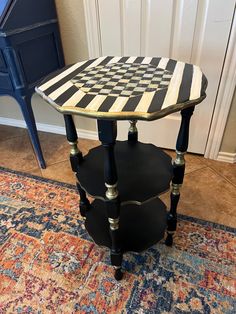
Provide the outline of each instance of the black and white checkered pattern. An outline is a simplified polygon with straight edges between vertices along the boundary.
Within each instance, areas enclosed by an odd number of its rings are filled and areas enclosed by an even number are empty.
[[[90,68],[84,70],[73,78],[72,83],[76,85],[76,87],[85,93],[93,95],[121,96],[130,97],[140,95],[146,92],[151,92],[163,88],[167,88],[167,87],[172,76],[172,73],[164,69],[158,68],[148,64],[130,63],[116,63],[107,65]]]
[[[198,66],[166,58],[144,57],[101,57],[77,63],[51,75],[43,81],[41,85],[36,88],[36,92],[42,96],[47,102],[51,104],[59,111],[65,114],[70,113],[97,118],[114,119],[120,120],[131,119],[154,120],[162,117],[173,112],[181,110],[186,107],[200,103],[205,97],[205,92],[207,85],[207,80]]]

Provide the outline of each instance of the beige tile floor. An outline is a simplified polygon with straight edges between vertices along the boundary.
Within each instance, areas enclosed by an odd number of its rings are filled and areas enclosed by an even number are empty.
[[[184,214],[233,227],[236,227],[236,164],[232,164],[214,161],[210,160],[198,155],[190,154],[186,154],[186,173],[184,183],[182,189],[178,212]],[[39,134],[42,148],[47,165],[47,169],[39,169],[32,147],[27,134],[27,130],[13,127],[4,126],[0,126],[0,166],[64,182],[74,184],[75,180],[68,160],[69,148],[65,136],[41,132]],[[99,142],[95,141],[80,139],[79,146],[83,153],[87,153],[89,149],[99,144]],[[166,193],[160,197],[169,205],[169,195]],[[167,151],[173,157],[174,151]]]

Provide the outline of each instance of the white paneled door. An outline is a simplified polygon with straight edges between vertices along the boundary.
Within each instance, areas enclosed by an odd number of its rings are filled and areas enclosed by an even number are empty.
[[[108,0],[91,0],[84,1],[88,28],[88,37],[90,56],[95,57],[105,55],[132,56],[162,56],[196,64],[200,66],[207,77],[209,81],[206,100],[196,107],[191,124],[189,151],[203,154],[205,150],[221,75],[232,23],[236,0]],[[138,122],[139,140],[146,142],[151,142],[159,146],[167,148],[175,148],[175,144],[180,122],[180,114],[176,113],[154,122]],[[127,136],[128,122],[119,122],[119,138],[124,140]]]

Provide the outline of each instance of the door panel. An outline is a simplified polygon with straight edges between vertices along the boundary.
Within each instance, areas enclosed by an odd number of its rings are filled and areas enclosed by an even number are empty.
[[[102,54],[103,56],[107,55],[122,56],[122,43],[121,24],[121,1],[113,0],[98,0],[99,10],[99,18],[100,32],[101,46]]]
[[[122,2],[121,0],[121,7],[122,21],[121,26],[123,34],[123,45],[121,42],[122,48],[122,55],[128,55],[132,56],[137,54],[137,51],[140,51],[141,43],[141,35],[140,37],[141,31],[141,0],[133,0],[127,1],[123,0]]]
[[[142,32],[141,34],[142,38],[141,49],[140,54],[146,56],[167,56],[170,54],[171,40],[171,36],[173,8],[173,0],[162,0],[156,1],[154,0],[148,1],[142,0]]]
[[[207,97],[197,108],[196,113],[193,118],[193,122],[191,126],[192,144],[190,147],[193,151],[204,153],[212,117],[222,70],[228,42],[233,16],[235,4],[235,0],[224,1],[218,0],[207,0],[199,1],[194,39],[193,44],[192,55],[191,62],[200,66],[208,79]]]
[[[97,15],[99,20],[102,55],[123,55],[164,56],[199,65],[209,80],[209,85],[207,91],[207,99],[196,107],[191,124],[189,152],[204,153],[208,135],[225,55],[236,1],[232,0],[225,1],[219,0],[97,0]],[[177,113],[153,122],[138,122],[140,140],[153,143],[161,147],[174,148],[180,122],[180,114]],[[127,138],[128,122],[119,122],[118,138],[123,139]]]

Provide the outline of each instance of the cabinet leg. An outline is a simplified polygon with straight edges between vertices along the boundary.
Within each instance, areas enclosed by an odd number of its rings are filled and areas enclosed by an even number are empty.
[[[121,248],[120,237],[119,223],[120,209],[120,200],[117,188],[117,174],[115,158],[114,153],[114,149],[117,133],[117,126],[115,121],[98,120],[99,141],[100,140],[104,148],[104,176],[106,189],[106,202],[108,218],[110,229],[111,243],[112,243],[110,252],[111,256],[111,263],[114,267],[115,271],[114,275],[116,280],[121,280],[123,275],[121,268],[122,263],[123,255]]]
[[[136,125],[137,121],[136,120],[132,120],[128,122],[130,122],[130,125],[128,133],[128,139],[129,143],[136,143],[138,139],[138,131]]]
[[[182,185],[184,177],[185,169],[185,161],[184,156],[187,150],[188,146],[189,132],[189,128],[190,120],[194,110],[194,106],[181,111],[182,118],[176,146],[176,158],[173,163],[173,173],[172,186],[170,198],[170,210],[168,214],[167,221],[167,236],[165,242],[166,246],[171,246],[173,243],[173,236],[176,230],[177,222],[177,208],[180,197],[180,189]]]
[[[24,119],[26,123],[29,135],[39,164],[41,168],[45,169],[46,168],[46,164],[43,155],[38,136],[35,120],[34,115],[31,104],[31,95],[26,95],[28,96],[18,96],[16,99],[18,102],[20,106]]]

